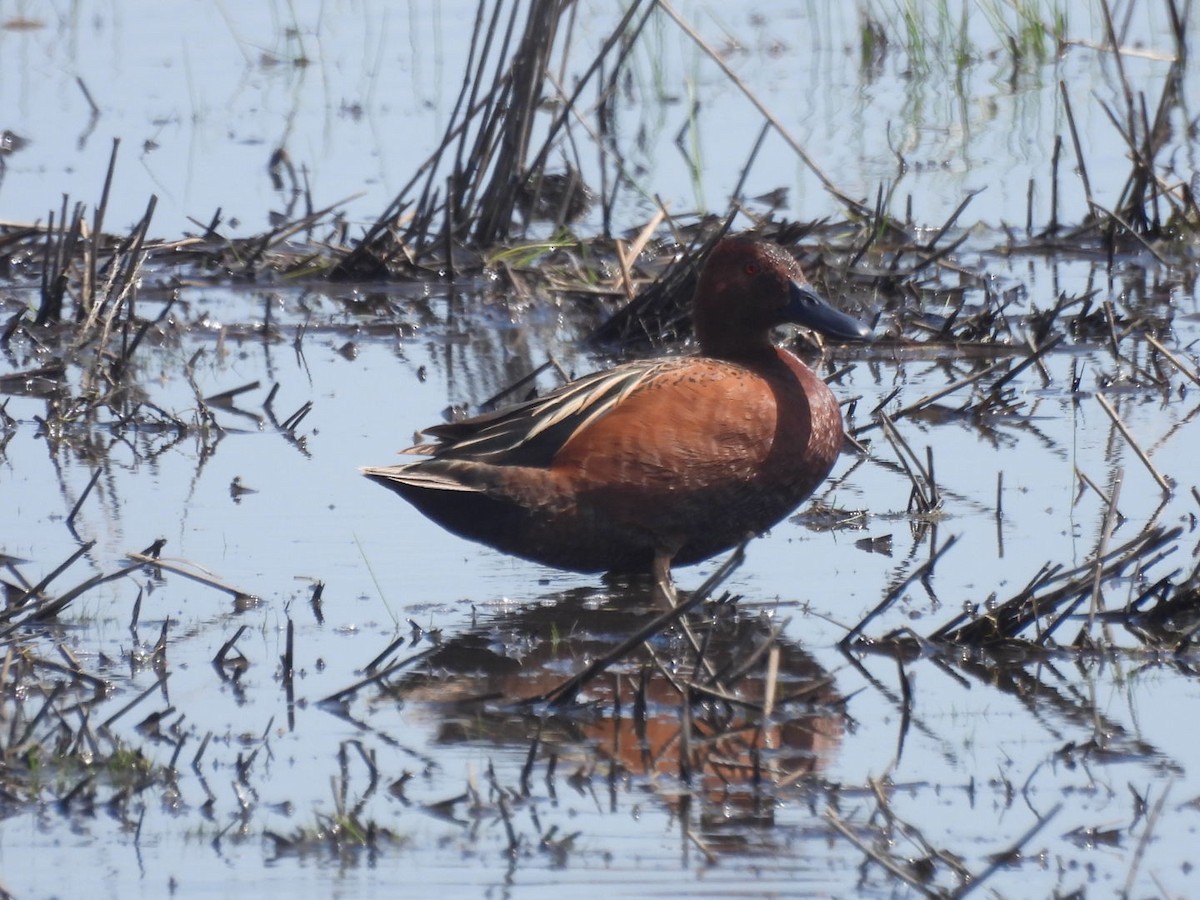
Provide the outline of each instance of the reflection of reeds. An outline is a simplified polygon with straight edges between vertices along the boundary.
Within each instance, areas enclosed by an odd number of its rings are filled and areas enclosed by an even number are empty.
[[[648,584],[614,582],[603,592],[582,589],[496,617],[397,663],[329,698],[329,710],[348,717],[351,704],[402,701],[411,708],[426,707],[441,719],[441,741],[483,740],[528,746],[520,779],[522,799],[530,796],[533,773],[541,762],[551,787],[560,753],[576,761],[581,782],[590,771],[619,767],[623,777],[635,776],[649,787],[665,782],[670,800],[681,787],[718,829],[736,822],[769,824],[774,796],[819,771],[844,731],[844,711],[832,677],[799,647],[782,636],[783,625],[743,612],[729,595],[700,606],[706,595],[740,558],[738,554],[672,614],[659,614],[645,604]],[[505,652],[504,646],[521,647],[518,659]],[[564,679],[564,669],[576,669],[577,675]],[[615,637],[630,631],[635,633],[619,643]]]

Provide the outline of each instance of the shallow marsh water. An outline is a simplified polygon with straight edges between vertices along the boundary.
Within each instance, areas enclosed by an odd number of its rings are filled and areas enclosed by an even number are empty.
[[[450,403],[479,403],[551,356],[580,374],[606,362],[579,347],[598,314],[559,297],[511,298],[476,282],[457,286],[235,287],[184,282],[167,337],[139,359],[141,384],[157,407],[184,412],[196,404],[182,368],[202,348],[194,376],[202,397],[259,382],[216,415],[226,434],[206,444],[193,434],[92,430],[49,440],[37,423],[46,401],[14,393],[5,409],[17,422],[0,443],[0,548],[34,581],[79,548],[64,520],[98,468],[102,475],[73,525],[95,547],[63,577],[73,584],[166,537],[164,556],[194,562],[258,600],[236,606],[228,594],[171,573],[146,572],[88,591],[55,626],[29,634],[29,645],[51,658],[58,642],[117,689],[98,709],[107,718],[159,680],[149,652],[168,618],[168,684],[112,724],[114,734],[166,765],[177,746],[134,726],[157,711],[185,738],[175,789],[157,785],[127,806],[107,808],[105,783],[92,812],[7,807],[0,828],[0,883],[19,897],[69,896],[86,881],[99,896],[381,896],[395,893],[538,896],[597,890],[628,896],[752,893],[893,894],[904,889],[830,827],[830,812],[868,840],[878,807],[870,783],[883,784],[896,824],[894,852],[920,861],[930,846],[956,854],[977,874],[1044,817],[1050,820],[986,886],[1005,896],[1086,893],[1192,894],[1200,763],[1191,725],[1200,709],[1193,659],[1052,654],[999,673],[974,660],[915,659],[902,670],[914,700],[906,716],[896,660],[842,655],[835,643],[894,587],[954,537],[957,542],[868,633],[906,626],[926,635],[964,606],[1016,594],[1044,564],[1083,565],[1101,542],[1106,505],[1079,483],[1078,470],[1109,492],[1120,479],[1118,544],[1155,521],[1185,530],[1168,558],[1128,581],[1128,591],[1196,562],[1194,483],[1200,393],[1172,371],[1169,392],[1144,387],[1115,365],[1102,336],[1074,341],[1013,381],[1022,414],[979,424],[956,416],[899,423],[916,450],[931,447],[945,506],[931,523],[907,514],[911,483],[882,439],[864,461],[846,455],[819,498],[841,510],[866,510],[860,529],[814,530],[796,518],[753,543],[728,586],[740,596],[739,628],[767,615],[783,625],[785,674],[828,679],[846,703],[799,716],[773,750],[804,776],[751,811],[744,783],[686,793],[670,772],[644,772],[606,747],[602,708],[595,728],[545,737],[557,764],[540,755],[527,793],[520,790],[531,721],[498,708],[464,714],[416,679],[332,709],[316,702],[343,689],[413,621],[443,639],[524,663],[513,681],[489,681],[471,668],[441,693],[554,682],[617,639],[645,591],[544,569],[456,540],[356,473],[356,465],[384,463]],[[724,22],[752,48],[745,64],[768,100],[794,95],[795,69],[830,89],[806,92],[798,121],[840,124],[839,107],[869,118],[880,97],[906,104],[905,127],[936,164],[920,175],[922,217],[935,227],[972,184],[995,183],[972,218],[1023,222],[1026,178],[1042,172],[1057,123],[1013,145],[1013,122],[1055,122],[1054,64],[1031,68],[1016,91],[999,82],[986,56],[970,67],[970,136],[952,144],[929,105],[953,117],[961,100],[891,56],[872,80],[845,51],[854,23],[787,8],[785,46],[776,55],[758,22]],[[1040,309],[1089,289],[1173,317],[1173,348],[1189,359],[1200,319],[1194,272],[1166,273],[1140,257],[1106,262],[960,252],[959,256]],[[835,350],[822,367],[854,366],[834,383],[839,397],[857,397],[852,428],[886,397],[895,410],[987,364],[941,348],[919,355],[880,348]],[[367,187],[373,212],[396,185],[386,177],[365,179],[348,130],[359,121],[295,89],[295,127],[333,136],[309,161],[334,198]],[[71,164],[84,176],[72,194],[91,196],[108,155],[86,145],[58,164],[14,153],[0,195],[4,218],[31,218],[57,198]],[[188,211],[204,219],[229,196],[253,198],[246,220],[273,203],[254,176],[233,188],[202,176],[201,154],[163,228],[171,234]],[[869,193],[895,162],[877,145],[843,158],[833,125],[808,148],[851,193]],[[292,839],[361,801],[358,817],[390,833],[369,849]],[[411,7],[383,31],[440,36],[421,65],[458,72],[445,20]],[[74,22],[112,41],[76,41],[72,52],[143,45],[127,28],[153,26],[156,9]],[[327,59],[357,58],[377,10],[366,4],[337,15],[345,44],[314,25]],[[251,64],[212,70],[245,79],[219,98],[305,85],[312,75]],[[1094,398],[1100,386],[1176,490],[1167,501]],[[662,39],[698,83],[713,85],[730,116],[756,122],[725,83],[679,45],[666,24]],[[794,177],[794,214],[823,215],[825,199],[789,162],[763,166],[765,190]],[[704,157],[706,191],[724,197],[720,172],[738,169],[748,149],[711,144]],[[235,683],[210,664],[240,626],[247,669]],[[289,619],[295,626],[296,704],[290,710],[279,673]],[[270,387],[278,419],[312,402],[293,439],[261,421]],[[1156,6],[1131,17],[1150,48],[1165,46]],[[152,126],[163,149],[188,116],[162,126],[122,119],[126,141]],[[218,141],[198,116],[189,142],[236,154],[241,143]],[[23,371],[38,361],[35,346],[9,347],[2,371]],[[269,104],[250,104],[233,119],[271,134]],[[1120,147],[1096,137],[1094,162],[1125,168]],[[1091,5],[1070,6],[1078,33],[1097,40]],[[74,142],[43,138],[39,126],[3,124],[61,152]],[[46,31],[2,32],[1,61],[15,42],[46,39]],[[17,284],[4,290],[4,315],[37,295]],[[690,199],[663,164],[643,176]],[[683,588],[698,586],[717,561],[677,573]],[[140,304],[158,304],[161,273],[150,273]],[[140,214],[146,191],[132,186],[125,220]],[[55,797],[74,786],[67,774],[48,772]],[[861,549],[861,538],[890,539],[890,554]],[[8,206],[18,183],[42,202]],[[1115,89],[1099,63],[1088,89]],[[404,181],[411,160],[378,164]],[[366,91],[368,113],[387,114],[380,95]],[[325,584],[318,618],[309,603],[314,582]],[[128,626],[139,588],[143,595],[136,634]],[[995,232],[979,231],[974,245],[1002,244]],[[1085,118],[1101,134],[1103,114],[1093,108]],[[197,771],[186,765],[210,734]],[[25,82],[26,110],[42,88]],[[702,23],[704,5],[679,6]],[[276,18],[267,34],[286,46]],[[317,67],[335,85],[338,66]],[[255,492],[232,495],[234,478]]]
[[[897,759],[901,723],[896,662],[867,656],[858,670],[833,647],[844,631],[951,536],[958,538],[924,588],[911,588],[876,633],[904,624],[926,634],[965,603],[1012,595],[1046,562],[1083,563],[1094,550],[1105,514],[1098,498],[1079,494],[1075,466],[1104,485],[1123,473],[1119,541],[1138,531],[1161,504],[1159,489],[1120,443],[1094,399],[1046,389],[1032,372],[1020,380],[1032,414],[984,436],[965,423],[902,424],[914,446],[932,445],[946,505],[934,528],[917,528],[905,511],[910,487],[885,444],[861,465],[844,460],[822,499],[869,514],[862,531],[814,532],[791,520],[756,542],[731,583],[749,620],[763,612],[786,622],[783,634],[849,700],[846,721],[822,725],[809,781],[776,802],[768,826],[748,827],[735,809],[686,813],[716,857],[716,866],[683,837],[676,789],[667,775],[595,773],[573,785],[572,742],[564,739],[555,781],[541,781],[511,813],[524,847],[513,859],[497,809],[461,809],[443,821],[418,807],[457,798],[493,767],[498,784],[515,786],[528,749],[528,726],[453,726],[459,712],[416,698],[355,700],[342,719],[314,702],[347,687],[412,619],[452,642],[475,633],[489,652],[538,661],[522,677],[547,686],[571,673],[598,645],[624,636],[612,622],[597,636],[581,625],[583,609],[644,602],[644,594],[516,561],[452,538],[355,473],[355,464],[385,461],[450,398],[491,395],[511,379],[511,370],[554,352],[572,369],[594,362],[571,351],[576,316],[506,308],[497,296],[393,300],[433,314],[412,337],[371,337],[345,309],[345,295],[206,288],[185,291],[185,309],[252,324],[271,302],[278,340],[194,327],[147,359],[183,359],[206,347],[196,378],[205,396],[258,380],[238,404],[253,413],[277,381],[277,410],[315,404],[299,429],[306,451],[241,416],[218,414],[230,431],[200,465],[195,440],[150,433],[127,445],[98,433],[93,458],[49,448],[33,422],[41,401],[10,397],[8,411],[23,424],[5,446],[6,553],[33,561],[21,569],[40,575],[77,547],[62,521],[98,465],[103,479],[74,522],[82,537],[98,540],[85,569],[107,571],[126,553],[166,537],[165,556],[192,561],[261,600],[237,612],[229,596],[172,574],[143,576],[89,592],[50,638],[65,641],[87,669],[115,682],[112,712],[158,679],[145,656],[169,617],[169,696],[152,695],[115,730],[165,763],[175,748],[146,741],[132,726],[153,710],[184,717],[185,760],[212,734],[201,771],[216,799],[209,809],[197,774],[185,773],[177,797],[147,798],[138,840],[131,822],[44,812],[12,816],[0,836],[3,879],[20,896],[51,895],[68,887],[23,862],[34,856],[105,872],[121,896],[157,896],[172,877],[189,894],[243,890],[359,895],[420,876],[422,884],[538,891],[566,881],[630,893],[797,889],[839,893],[858,883],[861,854],[849,844],[831,844],[822,813],[831,803],[850,821],[872,808],[867,779],[890,778],[892,810],[978,868],[1059,803],[1064,807],[1034,843],[1034,858],[994,878],[998,890],[1122,884],[1139,830],[1092,847],[1089,829],[1120,831],[1133,820],[1132,790],[1169,801],[1141,867],[1167,884],[1188,885],[1198,765],[1190,730],[1179,726],[1200,701],[1196,680],[1170,662],[1140,655],[1089,660],[1050,656],[1007,685],[919,660],[907,668],[915,695],[914,719]],[[395,833],[397,845],[343,857],[321,847],[278,857],[263,832],[290,834],[336,812],[334,772],[343,772],[351,798],[367,792],[366,766],[344,742],[371,752],[386,782],[411,772],[402,800],[377,789],[362,816]],[[1190,473],[1196,400],[1133,392],[1118,397],[1120,412],[1166,473]],[[950,383],[948,360],[897,361],[872,350],[839,382],[838,392],[869,409],[901,383],[897,406]],[[220,678],[209,662],[238,626],[249,667],[237,686]],[[290,715],[278,677],[287,619],[296,622],[297,707]],[[185,409],[191,389],[147,372],[143,383],[162,408]],[[1099,376],[1107,367],[1103,349],[1050,358],[1050,368],[1082,363]],[[1191,499],[1181,492],[1157,520],[1190,528]],[[537,847],[552,827],[577,838],[561,852]],[[137,585],[146,589],[136,643],[127,629]],[[568,656],[543,662],[534,651],[558,634]],[[290,345],[302,328],[301,310],[332,324]],[[891,555],[864,552],[856,540],[891,536]],[[320,623],[308,605],[314,579],[325,584]],[[679,572],[682,586],[695,587],[712,564]],[[1003,517],[995,519],[996,475],[1004,471]],[[259,751],[240,788],[237,761]],[[258,493],[230,496],[234,477]],[[1104,752],[1073,751],[1100,737]],[[1177,297],[1178,309],[1195,309],[1195,297]],[[1176,553],[1196,552],[1189,537]]]

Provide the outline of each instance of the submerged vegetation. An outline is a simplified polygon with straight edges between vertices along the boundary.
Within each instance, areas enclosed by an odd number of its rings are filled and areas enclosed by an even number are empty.
[[[116,144],[94,210],[67,200],[43,223],[1,225],[0,462],[16,436],[33,429],[54,458],[92,469],[91,482],[59,511],[78,548],[63,560],[1,558],[7,602],[0,616],[0,792],[5,815],[89,816],[104,807],[139,839],[149,797],[179,810],[188,791],[214,834],[264,835],[277,857],[314,853],[344,866],[412,846],[406,830],[374,819],[379,797],[461,827],[464,854],[484,832],[512,859],[535,856],[557,867],[584,850],[589,835],[537,818],[562,785],[588,798],[634,783],[682,822],[688,848],[709,863],[765,844],[783,802],[818,809],[823,839],[849,842],[861,863],[857,887],[958,897],[1005,868],[1035,865],[1058,806],[1036,806],[1027,830],[985,848],[942,846],[892,806],[903,787],[881,776],[840,784],[822,771],[844,734],[859,726],[855,698],[756,601],[720,592],[740,553],[676,610],[655,616],[636,583],[556,595],[553,615],[540,605],[487,618],[452,636],[422,623],[358,666],[360,678],[310,702],[362,736],[341,740],[329,775],[335,809],[283,831],[258,819],[275,728],[295,728],[297,678],[294,609],[285,607],[286,650],[269,666],[286,699],[286,726],[272,720],[247,737],[195,729],[167,691],[173,643],[196,640],[166,614],[150,641],[138,634],[144,587],[186,578],[229,595],[240,613],[262,601],[191,562],[163,558],[161,539],[115,565],[95,558],[96,539],[76,532],[76,520],[118,451],[153,469],[169,452],[192,452],[202,467],[239,416],[307,454],[309,401],[277,413],[279,382],[208,391],[187,337],[208,315],[179,299],[195,286],[236,284],[303,293],[286,317],[268,300],[260,320],[223,324],[217,354],[244,336],[292,344],[299,358],[314,331],[400,342],[411,333],[402,287],[487,283],[492,290],[582,315],[594,349],[615,355],[679,350],[690,337],[686,310],[700,259],[726,230],[752,231],[791,248],[825,295],[875,328],[869,348],[833,348],[801,336],[797,345],[837,384],[851,371],[927,363],[945,383],[919,399],[901,401],[902,378],[874,402],[847,397],[849,472],[799,520],[810,528],[852,536],[866,553],[892,555],[893,534],[864,534],[871,510],[841,509],[835,489],[870,464],[911,485],[902,523],[914,545],[871,611],[845,626],[837,652],[897,717],[896,761],[911,731],[928,733],[909,676],[920,664],[1095,731],[1090,745],[1063,740],[1051,760],[1066,767],[1115,756],[1173,765],[1069,682],[1069,667],[1168,668],[1194,678],[1200,610],[1195,471],[1160,471],[1154,452],[1189,439],[1194,409],[1150,450],[1125,423],[1132,404],[1190,402],[1200,382],[1193,325],[1178,298],[1196,298],[1200,229],[1192,155],[1196,124],[1185,89],[1191,4],[1162,3],[1172,27],[1159,94],[1149,96],[1125,73],[1125,20],[1099,0],[1115,91],[1107,100],[1060,81],[1063,126],[1021,225],[971,229],[971,194],[934,227],[914,221],[906,180],[914,164],[897,150],[894,175],[863,197],[836,184],[728,63],[732,48],[717,48],[668,1],[631,0],[581,59],[580,6],[563,0],[477,4],[467,68],[440,143],[368,225],[354,226],[335,207],[319,208],[291,176],[304,211],[251,238],[226,237],[218,214],[194,236],[153,238],[154,199],[129,234],[109,233],[105,213],[123,158]],[[934,467],[943,451],[913,447],[917,431],[961,423],[984,443],[1015,447],[1014,432],[1051,446],[1040,424],[1047,396],[1110,423],[1109,457],[1137,459],[1162,502],[1128,534],[1119,464],[1099,476],[1075,465],[1078,495],[1100,503],[1093,543],[1083,560],[1054,560],[972,597],[939,597],[931,577],[956,541],[937,539],[950,491]],[[656,202],[639,222],[621,221],[622,197],[647,193],[626,159],[619,101],[648,28],[677,27],[761,116],[761,131],[726,208],[677,213]],[[858,7],[865,78],[898,53],[916,78],[971,67],[983,52],[1008,54],[1015,84],[1076,42],[1065,4],[871,2]],[[410,771],[375,755],[398,744],[373,719],[418,703],[440,709],[438,742],[522,748],[517,771],[471,771],[464,785],[434,782],[441,797],[410,799],[438,762],[407,747]],[[766,139],[782,139],[842,213],[819,221],[795,222],[743,191]],[[136,584],[126,659],[77,658],[63,629],[103,583]],[[1123,172],[1093,172],[1073,116],[1080,103],[1099,103],[1128,162]],[[1013,259],[1042,264],[1065,258],[1089,265],[1084,286],[1036,291],[1009,275]],[[241,698],[252,653],[243,624],[211,656],[218,685]],[[1124,840],[1133,885],[1145,843],[1170,808],[1132,785],[1138,840]],[[1027,789],[991,772],[969,784],[1006,810]],[[205,778],[211,767],[232,778],[238,811],[213,822],[218,795]],[[541,373],[567,374],[552,357],[482,406],[526,393]],[[928,600],[936,622],[896,621],[911,592]],[[13,396],[45,403],[32,422],[8,414]],[[1002,545],[1006,484],[1000,472],[992,511]],[[895,688],[868,671],[875,658],[896,664]],[[163,403],[163,383],[187,384],[187,403]],[[1121,185],[1110,207],[1095,200],[1100,179]],[[1084,208],[1059,203],[1067,181],[1082,189]],[[1120,843],[1098,827],[1066,841]],[[321,623],[322,583],[302,596]],[[131,698],[117,685],[136,676],[153,682]],[[236,749],[215,765],[206,754],[215,742]],[[314,297],[335,298],[336,312],[322,316]],[[258,396],[262,413],[238,408]]]

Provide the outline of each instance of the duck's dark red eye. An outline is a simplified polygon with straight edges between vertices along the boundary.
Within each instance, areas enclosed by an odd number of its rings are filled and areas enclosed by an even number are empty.
[[[751,262],[744,265],[744,272],[748,275],[756,275],[759,271],[759,267],[757,263]]]

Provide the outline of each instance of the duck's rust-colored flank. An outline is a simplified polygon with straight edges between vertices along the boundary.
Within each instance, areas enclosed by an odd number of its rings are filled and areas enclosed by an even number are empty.
[[[771,527],[798,506],[829,473],[843,441],[843,427],[837,401],[822,380],[794,355],[771,344],[772,327],[797,322],[839,339],[865,339],[869,329],[824,303],[812,290],[795,260],[777,245],[730,238],[717,245],[704,266],[693,302],[694,327],[702,355],[634,362],[580,379],[538,399],[494,413],[426,430],[437,442],[404,451],[429,454],[431,458],[397,466],[364,468],[362,473],[400,494],[430,518],[459,535],[544,564],[579,571],[654,571],[662,576],[672,565],[698,562]]]

